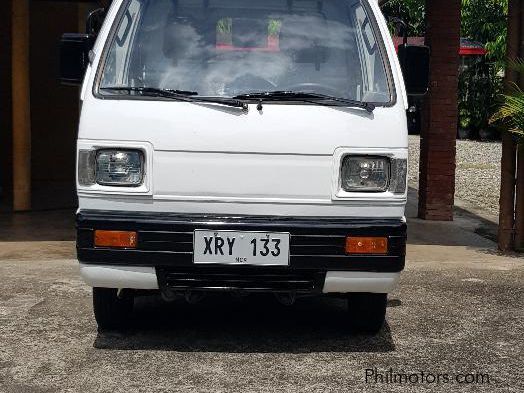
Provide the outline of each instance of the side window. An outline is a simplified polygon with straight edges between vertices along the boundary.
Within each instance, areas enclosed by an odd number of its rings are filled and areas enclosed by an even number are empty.
[[[358,98],[360,100],[374,102],[384,102],[389,99],[383,92],[387,91],[387,83],[385,77],[385,72],[377,42],[370,20],[363,6],[359,5],[354,8],[354,18],[355,22],[358,51],[362,68],[362,86],[359,87]]]
[[[132,0],[119,26],[115,36],[114,41],[111,46],[111,50],[107,58],[104,72],[103,83],[104,86],[115,86],[127,84],[128,73],[130,62],[129,55],[131,52],[129,49],[134,40],[140,18],[142,7],[142,2],[138,0]]]

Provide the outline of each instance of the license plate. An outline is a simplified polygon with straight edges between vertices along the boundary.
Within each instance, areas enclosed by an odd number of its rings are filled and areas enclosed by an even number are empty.
[[[201,264],[255,265],[268,266],[289,266],[289,245],[290,233],[285,233],[247,232],[195,230],[194,235],[194,264]]]

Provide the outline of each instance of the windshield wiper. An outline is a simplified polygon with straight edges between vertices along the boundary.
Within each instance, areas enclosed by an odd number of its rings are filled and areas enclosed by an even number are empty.
[[[186,102],[202,102],[215,103],[233,107],[237,107],[245,109],[247,108],[247,104],[235,98],[207,97],[202,97],[198,96],[198,92],[193,91],[179,90],[165,89],[150,87],[141,87],[119,86],[112,86],[110,87],[103,87],[99,90],[110,91],[122,91],[131,93],[132,92],[144,96],[168,98],[171,99]]]
[[[251,99],[265,101],[277,101],[292,100],[313,103],[321,105],[328,105],[330,106],[335,105],[361,108],[371,113],[375,110],[376,106],[372,103],[348,99],[313,92],[291,91],[268,91],[266,92],[260,92],[248,93],[235,96],[234,99],[245,100]]]

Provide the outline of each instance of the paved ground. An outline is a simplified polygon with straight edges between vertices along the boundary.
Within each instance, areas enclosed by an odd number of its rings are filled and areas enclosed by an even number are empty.
[[[493,391],[524,392],[524,310],[524,261],[522,256],[501,257],[494,250],[494,244],[466,229],[477,225],[471,218],[460,218],[455,224],[427,223],[411,218],[407,268],[399,289],[390,297],[387,326],[379,336],[372,338],[346,334],[343,323],[344,307],[338,300],[303,300],[292,307],[279,306],[271,297],[252,297],[241,300],[217,295],[198,305],[164,304],[156,299],[139,299],[133,330],[124,335],[98,335],[91,312],[90,291],[78,278],[71,233],[67,226],[72,220],[72,213],[43,213],[29,216],[0,217],[0,355],[0,392],[154,392],[195,391],[348,392]],[[411,383],[395,384],[375,383],[373,376],[365,383],[365,369],[374,369],[385,375],[390,368],[397,373],[418,373]],[[489,375],[489,382],[458,384],[454,376],[468,373]],[[421,370],[427,375],[446,374],[451,382],[441,384],[421,382]]]

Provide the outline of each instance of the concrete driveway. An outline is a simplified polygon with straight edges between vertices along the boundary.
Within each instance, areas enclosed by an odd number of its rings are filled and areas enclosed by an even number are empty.
[[[0,218],[0,314],[0,392],[173,392],[177,391],[228,392],[320,392],[491,391],[524,392],[524,310],[524,262],[522,256],[503,257],[495,253],[495,244],[473,233],[476,221],[461,217],[453,224],[427,223],[411,218],[407,268],[398,291],[390,296],[387,323],[382,333],[375,337],[353,336],[344,331],[344,304],[334,299],[303,299],[291,307],[280,306],[270,295],[239,298],[223,295],[212,296],[196,306],[180,303],[166,304],[155,298],[139,298],[133,329],[123,335],[97,333],[91,309],[90,289],[79,280],[74,255],[73,233],[67,227],[72,214],[59,212]]]

